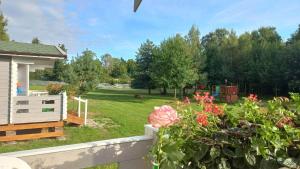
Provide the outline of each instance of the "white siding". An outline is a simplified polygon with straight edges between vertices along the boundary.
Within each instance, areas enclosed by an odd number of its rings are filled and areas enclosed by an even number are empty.
[[[62,100],[62,96],[60,95],[55,95],[51,96],[17,96],[13,98],[13,107],[12,112],[13,122],[14,124],[21,123],[26,123],[43,122],[56,121],[60,121],[62,117],[62,106],[61,108]],[[46,108],[50,108],[55,110],[52,112],[43,112],[42,110]],[[48,101],[50,100],[54,102],[50,104],[46,104],[42,102],[47,101]],[[26,110],[27,112],[20,113],[19,110]],[[18,104],[18,102],[28,102],[25,104]]]
[[[10,83],[10,59],[5,57],[1,57],[0,60],[0,125],[2,124],[6,124],[8,123],[9,113],[9,107]]]

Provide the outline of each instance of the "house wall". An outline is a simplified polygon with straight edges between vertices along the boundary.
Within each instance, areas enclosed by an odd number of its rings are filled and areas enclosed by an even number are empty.
[[[13,98],[13,107],[12,111],[13,121],[14,124],[25,123],[45,122],[56,121],[61,121],[62,119],[62,109],[61,105],[62,103],[62,99],[63,99],[61,95],[53,95],[48,96],[17,96]]]
[[[3,124],[7,124],[9,119],[10,99],[9,101],[10,95],[10,69],[11,59],[8,57],[0,57],[0,125]]]

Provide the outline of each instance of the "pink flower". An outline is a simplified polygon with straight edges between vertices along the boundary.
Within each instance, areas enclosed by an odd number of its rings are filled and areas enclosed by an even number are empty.
[[[171,125],[179,121],[179,118],[176,111],[172,107],[167,105],[164,105],[160,107],[155,107],[153,112],[149,115],[148,120],[148,121],[153,127],[157,128],[162,127],[166,127]]]
[[[249,100],[254,102],[258,101],[257,95],[253,94],[250,94],[248,97]]]
[[[190,99],[187,97],[185,97],[183,101],[184,104],[190,104]]]

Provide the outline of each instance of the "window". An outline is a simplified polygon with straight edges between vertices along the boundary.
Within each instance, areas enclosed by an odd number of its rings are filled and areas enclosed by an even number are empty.
[[[42,104],[55,104],[55,100],[42,100]]]
[[[19,109],[15,112],[18,113],[29,113],[29,109]]]
[[[54,112],[54,108],[42,108],[42,112]]]
[[[29,105],[29,101],[27,100],[19,100],[21,101],[17,101],[16,105]]]

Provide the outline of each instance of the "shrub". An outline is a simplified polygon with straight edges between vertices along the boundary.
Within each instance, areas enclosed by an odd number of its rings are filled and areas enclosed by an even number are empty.
[[[299,143],[300,137],[300,129],[295,122],[299,120],[300,104],[300,94],[291,94],[291,100],[284,98],[275,98],[267,103],[267,108],[261,108],[257,96],[253,95],[247,98],[240,104],[238,109],[230,108],[226,106],[220,106],[213,103],[213,98],[207,93],[204,94],[196,93],[195,98],[198,103],[197,111],[186,101],[177,105],[177,111],[179,119],[175,124],[173,120],[170,124],[161,123],[157,136],[156,142],[152,149],[151,153],[154,163],[159,165],[160,169],[180,169],[178,168],[192,169],[269,169],[285,167],[299,169],[300,167],[300,147]],[[158,119],[162,118],[164,122],[173,117],[167,115],[170,113],[159,113],[163,115]],[[152,126],[157,126],[157,119]],[[156,111],[149,116],[151,117]]]
[[[49,95],[57,95],[61,93],[61,92],[65,90],[63,85],[59,84],[48,84],[46,88],[47,92],[48,90]]]

